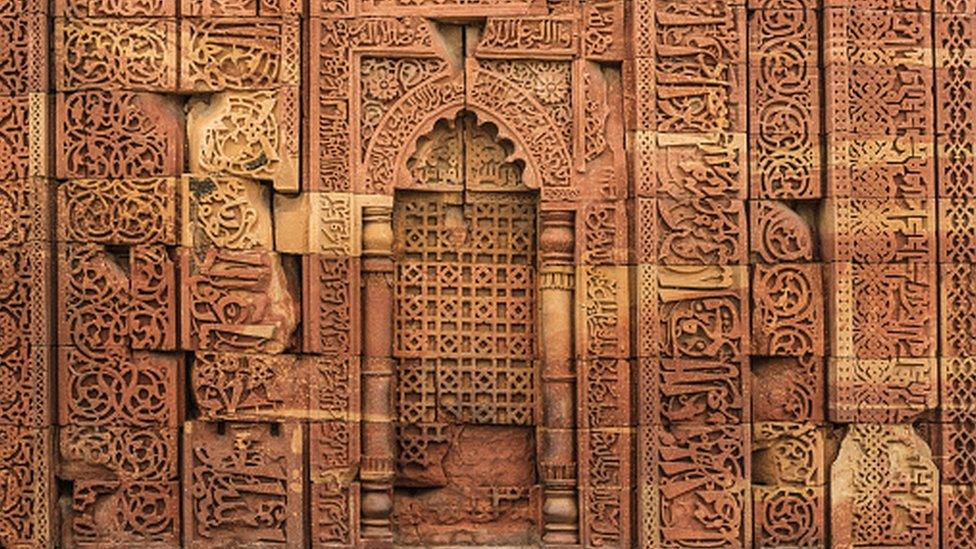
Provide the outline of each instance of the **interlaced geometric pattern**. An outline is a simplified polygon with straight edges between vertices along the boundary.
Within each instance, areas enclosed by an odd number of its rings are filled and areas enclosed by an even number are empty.
[[[532,425],[534,421],[535,299],[535,197],[527,193],[445,193],[409,192],[397,197],[394,220],[397,236],[396,309],[396,354],[399,359],[399,415],[401,423],[458,423]]]

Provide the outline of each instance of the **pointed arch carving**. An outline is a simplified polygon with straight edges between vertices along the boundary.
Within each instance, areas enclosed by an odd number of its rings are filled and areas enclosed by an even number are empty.
[[[476,115],[478,123],[490,123],[498,127],[498,138],[510,141],[514,146],[513,160],[522,160],[525,164],[523,183],[532,189],[569,186],[571,159],[568,145],[559,137],[561,133],[554,121],[537,101],[498,74],[470,65],[467,78],[461,73],[444,75],[418,86],[402,97],[384,116],[365,150],[362,172],[363,189],[370,194],[391,195],[399,181],[409,181],[410,175],[406,172],[407,160],[413,152],[418,138],[431,132],[440,119],[451,119],[464,109]]]

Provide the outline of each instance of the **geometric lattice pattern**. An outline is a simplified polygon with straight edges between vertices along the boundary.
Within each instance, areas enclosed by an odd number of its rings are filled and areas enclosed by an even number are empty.
[[[464,423],[530,425],[534,424],[535,296],[535,209],[532,194],[496,193],[471,193],[463,203],[459,194],[424,193],[406,196],[397,205],[394,222],[400,242],[397,267],[396,352],[399,359],[399,402],[401,423]]]

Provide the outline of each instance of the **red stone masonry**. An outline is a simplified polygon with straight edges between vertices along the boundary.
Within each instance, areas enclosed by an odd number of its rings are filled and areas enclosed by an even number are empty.
[[[26,0],[0,0],[0,487],[0,548],[362,548],[488,546],[610,548],[971,547],[976,536],[976,391],[976,2],[970,0]]]

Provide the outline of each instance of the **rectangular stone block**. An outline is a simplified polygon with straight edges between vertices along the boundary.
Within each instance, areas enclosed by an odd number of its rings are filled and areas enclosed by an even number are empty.
[[[275,89],[282,87],[297,87],[300,83],[300,27],[298,18],[253,18],[236,15],[232,18],[217,17],[191,18],[184,15],[180,22],[180,39],[181,57],[179,73],[179,89],[196,93],[235,90]],[[181,0],[187,4],[193,0]]]
[[[605,266],[603,267],[581,267],[577,276],[577,291],[576,324],[579,328],[577,334],[577,358],[582,359],[609,358],[628,358],[630,343],[629,298],[629,269],[625,266]]]
[[[835,64],[824,70],[827,83],[825,92],[826,132],[831,133],[848,133],[858,135],[931,135],[934,131],[934,111],[933,76],[931,55],[913,65],[896,61],[889,63],[874,62],[862,65],[851,58],[848,64]],[[883,54],[872,52],[870,59]],[[848,44],[848,50],[857,48],[852,44]],[[919,49],[930,47],[928,43]]]
[[[919,134],[908,134],[901,136],[887,136],[832,133],[827,136],[827,196],[851,198],[885,198],[889,197],[928,198],[935,196],[935,146],[933,137]]]
[[[59,18],[54,21],[54,83],[58,91],[91,90],[115,90],[171,92],[176,90],[177,47],[177,22],[171,18],[138,19]]]
[[[604,65],[593,61],[577,61],[572,64],[572,70],[562,82],[570,86],[573,81],[582,82],[582,86],[574,87],[557,108],[561,111],[571,104],[586,105],[578,116],[582,127],[575,135],[563,127],[563,135],[572,150],[571,156],[577,159],[577,168],[570,176],[570,188],[560,191],[578,193],[577,201],[623,201],[630,196],[629,185],[627,141],[625,135],[624,115],[619,106],[625,94],[622,73],[617,67],[607,72]],[[503,190],[517,181],[519,165],[506,160],[499,168],[493,168],[496,158],[487,163],[476,155],[467,154],[467,180],[474,178],[480,188]],[[472,123],[472,142],[483,141],[491,135],[490,126],[483,124],[475,127]],[[551,93],[536,87],[534,94],[545,99]],[[549,191],[544,191],[542,201],[549,201]],[[531,180],[524,177],[523,169],[523,184],[531,185]],[[541,157],[541,148],[533,154]],[[512,64],[517,71],[519,64]]]
[[[125,0],[110,2],[103,0],[54,0],[54,15],[78,18],[113,17],[172,17],[176,15],[176,0],[152,0],[148,2],[141,0]]]
[[[657,128],[655,60],[653,54],[653,41],[657,39],[653,30],[653,15],[646,25],[647,37],[640,42],[647,45],[640,46],[650,52],[643,56],[624,60],[622,64],[622,74],[624,82],[624,111],[625,129],[629,132],[643,133],[648,132],[655,132]],[[651,12],[650,5],[646,9]]]
[[[936,139],[936,148],[934,154],[938,154],[937,188],[937,196],[956,199],[971,199],[976,198],[976,134],[965,132],[939,134]]]
[[[311,546],[315,549],[342,547],[355,547],[360,534],[360,486],[358,482],[342,483],[325,482],[327,483],[312,483],[311,488]]]
[[[6,45],[0,56],[0,96],[22,96],[34,93],[44,93],[49,85],[48,69],[49,71],[48,30],[46,19],[41,12],[31,12],[27,6],[14,6],[22,2],[7,1],[0,15],[0,42]],[[26,1],[22,4],[34,4],[34,1]],[[45,11],[47,2],[43,2]],[[35,2],[40,6],[42,2]]]
[[[215,424],[203,422],[187,422],[184,426],[183,457],[183,548],[216,548],[231,543],[272,547],[299,547],[305,544],[305,531],[303,517],[304,502],[303,427],[295,423],[237,423]]]
[[[632,490],[628,487],[614,487],[584,487],[580,489],[580,515],[582,527],[581,542],[587,546],[625,546],[631,538],[631,510]]]
[[[902,357],[881,359],[831,358],[829,363],[830,409],[830,420],[839,423],[907,423],[938,407],[938,377],[937,360],[931,357],[919,358]]]
[[[976,79],[976,29],[972,29],[970,37],[948,36],[936,51],[941,52],[953,52],[951,56],[945,53],[945,59],[937,59],[937,67],[935,71],[935,98],[937,106],[935,116],[935,132],[944,139],[971,138],[974,129],[969,121],[976,113],[972,102],[976,99],[976,90],[969,89],[968,85]],[[970,24],[976,28],[976,18]],[[959,43],[969,39],[969,44]]]
[[[187,135],[190,172],[198,176],[229,175],[272,182],[276,191],[293,192],[299,191],[298,168],[300,125],[299,107],[299,92],[297,86],[284,86],[275,90],[220,92],[205,98],[193,98],[187,106]]]
[[[201,176],[185,174],[180,181],[181,246],[198,250],[217,248],[229,250],[273,250],[275,246],[273,231],[275,225],[271,209],[271,189],[262,183],[242,177],[217,175]]]
[[[57,94],[57,135],[56,176],[60,179],[122,179],[178,176],[182,171],[184,134],[183,115],[178,101],[174,98],[154,94],[123,91],[114,92],[100,90]]]
[[[802,200],[819,198],[824,194],[821,176],[824,163],[821,147],[823,139],[820,134],[810,133],[809,128],[791,133],[776,133],[754,134],[749,135],[750,165],[750,187],[751,197],[761,199]],[[777,106],[772,112],[778,111],[783,106]],[[770,114],[773,118],[778,115]]]
[[[58,520],[55,507],[57,503],[57,490],[53,474],[54,462],[52,455],[52,432],[48,429],[42,429],[2,426],[3,456],[0,472],[4,479],[5,488],[0,496],[0,504],[4,510],[4,529],[0,539],[4,546],[15,548],[54,547],[61,539],[57,528]]]
[[[822,423],[826,416],[826,386],[825,359],[821,356],[808,355],[795,357],[750,357],[750,393],[755,396],[751,400],[753,421],[760,422],[777,421]]]
[[[29,179],[7,181],[0,183],[0,218],[6,220],[0,228],[0,249],[21,248],[31,242],[49,242],[52,237],[52,218],[54,181],[42,178],[27,178]]]
[[[50,131],[48,123],[49,109],[48,96],[42,93],[33,93],[14,97],[0,97],[0,138],[5,144],[5,153],[0,159],[0,181],[24,180],[30,178],[49,176],[49,147]]]
[[[684,27],[675,31],[674,38],[667,37],[670,48],[658,48],[656,70],[654,74],[654,130],[660,133],[718,134],[723,133],[744,134],[748,132],[747,109],[748,84],[746,66],[745,32],[738,37],[726,29],[720,37],[706,31],[705,36],[712,35],[718,49],[710,59],[700,65],[692,60],[696,56],[685,53],[697,49],[686,42],[691,36],[701,36],[701,28],[693,23],[670,23],[679,20],[668,18],[669,25],[659,25],[659,33],[669,31],[680,25]],[[720,14],[702,14],[702,21],[722,21],[723,26],[744,26],[744,8],[727,8],[735,13],[734,19]],[[684,77],[708,83],[692,90],[685,89]]]
[[[748,193],[746,139],[745,134],[665,133],[639,131],[634,135],[632,156],[633,170],[637,195],[643,197],[676,198],[712,198],[745,199]]]
[[[972,520],[973,513],[976,513],[976,489],[972,486],[957,486],[942,485],[941,490],[941,539],[943,547],[964,547],[970,544],[976,535],[976,528]]]
[[[750,419],[750,402],[749,357],[738,357],[707,359],[683,359],[648,357],[642,357],[636,360],[637,373],[638,415],[634,421],[640,425],[735,425],[748,423]]]
[[[360,300],[361,294],[359,281],[360,263],[357,258],[337,258],[315,255],[303,256],[303,347],[306,352],[333,355],[358,355],[360,351]]]
[[[90,357],[120,357],[127,354],[128,348],[154,350],[175,350],[177,334],[177,297],[176,264],[163,245],[137,245],[127,250],[125,256],[115,257],[99,244],[63,243],[59,249],[59,344],[75,347]],[[98,287],[100,292],[91,292],[92,287]]]
[[[824,332],[825,312],[822,275],[822,267],[818,264],[784,264],[766,265],[758,264],[753,267],[752,290],[752,330],[751,349],[754,354],[773,356],[823,356],[825,349],[825,336]]]
[[[48,346],[36,346],[15,341],[13,345],[0,352],[0,375],[4,381],[5,396],[0,407],[0,425],[28,427],[38,429],[46,428],[54,424],[53,408],[55,387],[53,383],[55,362],[53,348]]]
[[[306,358],[309,370],[311,396],[310,401],[310,420],[315,421],[340,421],[356,422],[360,419],[361,397],[361,356],[333,355],[331,356],[319,356]]]
[[[935,62],[937,70],[936,75],[937,81],[945,78],[962,80],[973,66],[973,47],[976,43],[976,20],[971,13],[951,13],[936,11],[933,17],[934,26]],[[957,90],[961,98],[973,92],[968,90]],[[952,74],[947,74],[944,70],[950,68],[963,70]]]
[[[347,75],[340,76],[329,72],[337,70],[333,65],[327,62],[328,57],[322,56],[319,61],[320,66],[317,78],[320,87],[311,91],[312,96],[323,94],[317,101],[308,100],[305,107],[308,111],[307,118],[303,123],[303,141],[306,145],[302,161],[304,187],[311,191],[338,192],[350,192],[352,188],[351,163],[352,141],[349,103],[347,99],[324,96],[329,82],[340,79],[344,82],[334,82],[333,87],[344,87],[348,89]]]
[[[81,481],[94,480],[150,481],[175,481],[179,479],[179,427],[165,426],[135,427],[117,426],[66,425],[60,427],[58,432],[59,455],[58,478]]]
[[[941,435],[940,444],[941,448],[940,459],[940,468],[942,475],[942,483],[947,484],[972,485],[976,480],[976,474],[971,465],[974,456],[973,449],[976,444],[976,426],[971,421],[956,423],[945,423],[938,426],[938,431]]]
[[[836,357],[870,359],[915,358],[933,357],[936,353],[936,265],[924,263],[870,264],[832,263],[827,268],[828,318],[832,319],[828,325],[831,354]]]
[[[59,349],[59,425],[93,427],[177,427],[182,420],[183,410],[183,372],[184,364],[182,355],[143,352],[121,353],[115,356],[88,357],[82,349],[63,347]]]
[[[841,65],[854,66],[858,65],[894,68],[898,66],[909,70],[932,66],[932,16],[927,10],[905,11],[886,9],[867,9],[854,6],[840,7],[827,6],[824,10],[824,63],[828,66]],[[828,75],[828,86],[833,87],[841,82]],[[839,93],[847,93],[843,88],[838,88]]]
[[[621,229],[627,226],[627,212],[626,203],[622,201],[608,201],[604,202],[590,202],[579,204],[576,242],[579,243],[579,263],[585,265],[621,265],[627,263],[629,241],[627,231]]]
[[[745,64],[747,52],[746,39],[746,9],[729,3],[705,4],[689,4],[672,0],[655,3],[657,48],[654,53],[656,60],[656,130],[666,132],[746,132],[746,79]],[[679,75],[686,77],[698,77],[709,84],[698,87],[689,97],[682,90],[684,80]],[[699,39],[709,40],[715,49],[704,62],[697,55]]]
[[[939,257],[939,262],[958,264],[967,264],[976,263],[976,200],[943,198],[938,201],[939,217],[939,240],[940,244]]]
[[[803,202],[789,204],[783,201],[769,200],[749,200],[750,263],[766,265],[784,263],[808,263],[819,259],[820,253],[813,222],[819,210],[814,204]]]
[[[53,310],[53,269],[50,252],[46,243],[32,243],[21,247],[0,249],[0,278],[3,282],[3,289],[0,293],[0,326],[4,344],[0,346],[0,358],[8,351],[18,354],[29,348],[41,348],[53,345],[55,340]]]
[[[246,0],[230,3],[219,0],[180,0],[180,12],[182,17],[243,17],[300,15],[303,11],[302,3],[297,0]],[[348,4],[348,0],[340,0],[336,3],[332,0],[320,0],[326,3]],[[312,14],[317,16],[322,14]]]
[[[96,244],[66,243],[58,246],[58,342],[61,347],[79,349],[88,356],[96,357],[105,356],[119,357],[126,354],[131,343],[129,335],[129,313],[131,304],[130,281],[123,263],[108,253],[104,246]],[[88,288],[98,288],[98,292],[91,292]]]
[[[213,421],[279,421],[300,420],[308,417],[312,356],[307,359],[296,355],[272,355],[219,352],[197,352],[190,371],[190,384],[195,404],[201,419]]]
[[[628,210],[627,217],[631,232],[632,245],[628,251],[629,264],[656,264],[657,260],[658,233],[657,220],[657,199],[639,197],[628,201]]]
[[[939,232],[935,211],[935,200],[908,198],[882,198],[878,199],[860,198],[835,198],[824,201],[820,226],[820,238],[824,260],[834,262],[875,263],[933,263],[936,259],[936,237]]]
[[[829,465],[836,453],[839,440],[829,428],[812,423],[768,422],[757,422],[752,425],[752,457],[751,480],[754,485],[813,487],[823,487],[827,482]]]
[[[596,61],[621,61],[626,56],[627,48],[625,37],[625,10],[623,2],[612,0],[599,0],[583,4],[581,12],[583,26],[581,40],[581,54],[586,59]]]
[[[176,244],[178,217],[177,182],[175,178],[160,177],[140,179],[73,179],[57,184],[58,215],[57,220],[57,237],[60,241],[87,242],[116,246],[132,246],[142,244]]]
[[[820,487],[762,486],[752,486],[754,526],[753,533],[756,546],[764,548],[785,547],[826,547],[828,542],[828,520],[825,489]]]
[[[746,202],[722,197],[710,198],[659,198],[653,204],[656,208],[652,240],[655,244],[656,256],[651,263],[675,266],[724,265],[748,265],[748,258]],[[647,222],[646,218],[640,220],[642,226]]]
[[[282,257],[272,252],[224,250],[211,248],[201,257],[186,249],[180,249],[183,286],[181,294],[181,347],[185,350],[204,350],[276,354],[295,347],[295,330],[300,320],[300,304],[295,295],[299,284],[295,272],[287,268]]]
[[[743,549],[752,546],[752,506],[749,482],[750,459],[748,426],[692,426],[680,425],[669,428],[661,426],[643,426],[639,429],[638,472],[638,513],[641,544],[645,547],[678,546],[705,542],[717,546]],[[723,512],[702,514],[684,511],[688,509],[710,509],[719,498],[723,503]]]
[[[336,487],[347,486],[357,477],[361,456],[361,424],[356,418],[318,421],[309,422],[309,473],[313,486],[317,484]]]
[[[64,543],[71,547],[93,547],[136,546],[148,549],[175,549],[179,547],[180,484],[175,481],[99,480],[87,479],[74,481],[69,505],[65,505],[64,528]],[[132,510],[141,510],[138,515]]]
[[[590,51],[610,48],[610,44],[600,43],[602,29],[596,28],[591,36],[584,37],[582,27],[586,23],[576,14],[558,14],[540,16],[491,17],[487,20],[483,33],[474,48],[473,55],[479,58],[506,58],[571,59],[576,56],[580,55],[582,43],[588,38],[593,40]],[[596,14],[596,24],[601,24],[600,14]]]
[[[637,338],[640,356],[662,356],[670,358],[709,359],[745,356],[749,354],[749,327],[748,266],[671,266],[639,265],[637,275],[637,316],[639,329]]]
[[[972,388],[976,379],[976,357],[963,356],[965,357],[940,357],[940,421],[947,423],[953,423],[976,422],[976,393]]]
[[[579,428],[583,430],[625,428],[633,424],[631,416],[630,362],[626,359],[607,359],[579,360],[576,365],[579,378],[577,389],[578,412],[577,421]]]

